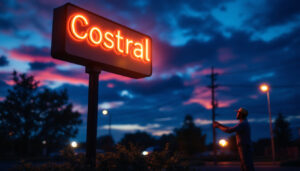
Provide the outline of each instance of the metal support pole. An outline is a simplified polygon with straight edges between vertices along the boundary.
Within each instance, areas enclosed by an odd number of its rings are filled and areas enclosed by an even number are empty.
[[[271,139],[272,155],[272,159],[274,163],[275,160],[275,151],[274,138],[273,133],[272,122],[271,111],[270,102],[270,98],[269,91],[267,91],[267,93],[268,107],[269,117],[270,131]]]
[[[97,128],[97,124],[98,104],[98,89],[99,75],[101,71],[99,68],[93,67],[86,67],[86,71],[89,75],[89,80],[88,101],[88,111],[87,126],[86,147],[86,163],[89,167],[94,168],[95,168],[96,164],[96,146]]]
[[[214,67],[212,67],[211,70],[211,76],[210,74],[211,80],[211,86],[208,88],[211,88],[211,96],[212,100],[211,98],[212,112],[212,120],[214,123],[215,119],[215,111],[216,107],[215,96],[215,90],[217,87],[217,85],[215,83],[217,74],[215,73],[214,72]],[[213,151],[214,157],[213,155],[214,161],[214,165],[217,165],[217,158],[216,141],[216,129],[213,127],[212,126],[213,130]]]
[[[109,118],[109,134],[111,137],[111,113],[110,111]]]

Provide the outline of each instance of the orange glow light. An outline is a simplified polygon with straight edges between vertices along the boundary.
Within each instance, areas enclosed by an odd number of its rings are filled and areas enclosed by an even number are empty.
[[[111,49],[115,48],[114,47],[114,41],[111,39],[114,37],[112,33],[110,32],[106,32],[104,35],[105,40],[109,42],[110,44],[109,46],[105,41],[103,44],[106,48]]]
[[[79,35],[77,32],[75,28],[75,25],[76,21],[80,21],[81,23],[81,25],[88,25],[88,20],[82,15],[75,15],[71,20],[71,33],[73,34],[75,38],[82,40],[86,38],[87,38],[88,34],[86,33],[82,34],[84,35]]]
[[[121,41],[119,41],[124,39],[121,35],[121,31],[119,30],[118,29],[117,34],[115,37],[117,38],[117,51],[121,53],[125,52],[124,51],[124,50],[120,48]]]
[[[133,52],[135,57],[138,58],[143,59],[143,45],[140,43],[136,43],[134,44],[136,47],[134,50],[134,52]],[[140,47],[138,48],[137,48],[138,45]]]
[[[224,140],[226,139],[222,139],[219,141],[219,145],[223,147],[226,147],[228,145],[228,141]]]
[[[145,44],[146,50],[145,55],[146,55],[145,59],[148,63],[149,62],[151,61],[149,57],[149,39],[145,39]]]
[[[99,47],[105,50],[109,50],[114,49],[114,53],[118,55],[129,56],[133,57],[133,58],[146,63],[151,61],[150,57],[151,55],[151,44],[149,39],[147,38],[137,41],[131,38],[126,37],[126,35],[122,35],[121,30],[108,30],[104,32],[103,30],[96,26],[89,26],[88,18],[81,14],[77,14],[70,17],[70,24],[68,25],[69,35],[75,40],[83,40],[87,39],[90,46],[95,47]],[[84,31],[80,31],[80,26],[75,24],[79,21],[82,27],[90,27]]]
[[[269,86],[267,84],[263,84],[260,86],[260,90],[263,92],[268,92],[269,90]]]
[[[130,53],[129,52],[130,43],[131,44],[134,42],[132,40],[126,39],[126,54]]]
[[[90,29],[89,36],[89,40],[95,45],[99,45],[101,43],[102,39],[102,34],[101,30],[97,27],[93,27]],[[95,40],[94,36],[94,32],[97,33],[98,41]]]

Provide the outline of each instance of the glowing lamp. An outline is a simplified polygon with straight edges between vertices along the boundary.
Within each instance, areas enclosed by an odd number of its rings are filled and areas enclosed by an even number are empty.
[[[142,155],[145,156],[149,155],[149,152],[148,151],[144,151],[143,150]]]
[[[220,139],[222,140],[219,140],[219,145],[222,147],[226,147],[228,145],[228,141],[224,139]]]
[[[78,147],[78,143],[76,141],[72,141],[70,145],[71,145],[72,148],[77,148]]]
[[[103,110],[102,113],[103,115],[107,115],[108,113],[108,111],[107,110]]]
[[[263,85],[260,85],[260,90],[263,92],[268,92],[269,90],[269,85],[265,84],[261,84]]]

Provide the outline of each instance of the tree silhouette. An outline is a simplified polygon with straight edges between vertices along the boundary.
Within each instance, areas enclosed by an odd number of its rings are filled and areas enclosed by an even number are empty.
[[[121,139],[120,144],[125,145],[128,149],[130,146],[130,144],[132,144],[140,148],[145,148],[153,146],[156,144],[156,141],[152,136],[145,132],[141,132],[139,131],[135,133],[129,133],[125,134],[123,138]]]
[[[205,141],[206,135],[203,135],[200,127],[196,127],[194,123],[193,118],[191,115],[186,115],[185,117],[183,126],[179,129],[175,129],[175,131],[177,138],[178,147],[179,151],[185,152],[187,155],[191,155],[195,154],[199,152],[203,152],[205,147]]]
[[[278,148],[282,148],[287,147],[290,143],[292,139],[292,135],[289,122],[286,120],[285,119],[281,113],[279,113],[277,118],[276,118],[274,130],[275,139],[277,147]]]
[[[77,132],[77,128],[75,126],[81,123],[80,114],[72,111],[72,104],[68,102],[67,92],[63,91],[59,92],[45,88],[38,87],[39,82],[35,80],[33,76],[28,76],[25,74],[19,74],[14,71],[13,74],[13,82],[14,84],[12,88],[8,90],[8,94],[4,101],[0,102],[0,107],[1,129],[6,129],[9,135],[10,139],[17,143],[20,149],[25,149],[23,153],[30,155],[32,150],[32,146],[35,146],[34,150],[36,151],[38,147],[41,147],[44,139],[48,147],[64,143],[71,137],[75,136]]]
[[[97,148],[101,149],[107,152],[108,151],[113,151],[115,144],[113,139],[112,136],[108,135],[104,135],[106,136],[102,136],[97,139]]]
[[[161,136],[158,141],[158,145],[163,149],[164,148],[168,145],[169,150],[173,152],[174,151],[176,150],[177,146],[177,140],[175,135],[173,134],[169,134],[165,135],[165,134]]]

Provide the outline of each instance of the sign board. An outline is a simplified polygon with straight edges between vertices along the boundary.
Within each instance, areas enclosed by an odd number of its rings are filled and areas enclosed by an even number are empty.
[[[151,37],[122,25],[100,16],[72,4],[68,3],[60,7],[54,9],[54,13],[52,35],[52,42],[51,53],[52,57],[62,60],[86,66],[98,67],[102,70],[130,77],[135,78],[141,78],[149,76],[152,74],[152,41]]]

